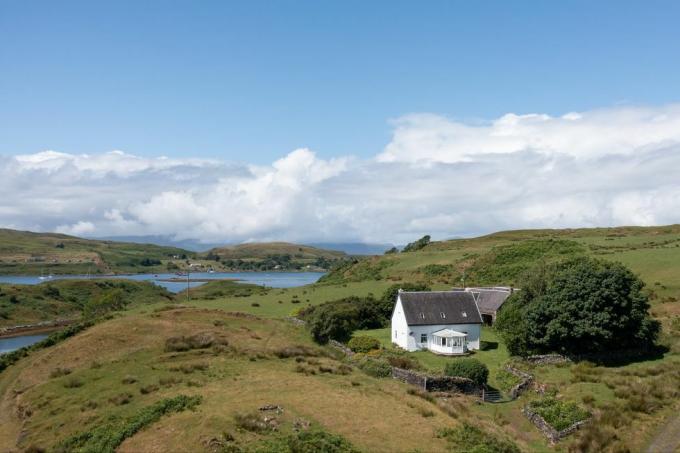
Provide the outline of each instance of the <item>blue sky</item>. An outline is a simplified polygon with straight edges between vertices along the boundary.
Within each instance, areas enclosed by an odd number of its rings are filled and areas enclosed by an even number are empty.
[[[389,143],[393,130],[390,120],[414,112],[429,112],[472,123],[497,118],[504,114],[538,112],[554,115],[620,105],[659,105],[680,100],[680,2],[584,2],[342,1],[193,2],[189,1],[42,2],[4,0],[0,6],[0,154],[15,155],[51,149],[71,153],[95,153],[119,149],[139,156],[202,157],[261,164],[269,163],[298,147],[311,147],[322,159],[340,155],[375,156]]]
[[[671,224],[680,222],[680,2],[530,1],[247,1],[40,1],[0,0],[0,209],[0,227],[93,236],[163,235],[212,243],[271,240],[306,242],[356,241],[403,244],[427,233],[435,239],[476,235],[509,229]]]

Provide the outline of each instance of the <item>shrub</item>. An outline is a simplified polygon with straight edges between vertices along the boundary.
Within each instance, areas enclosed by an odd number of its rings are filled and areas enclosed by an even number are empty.
[[[416,241],[409,243],[402,249],[402,253],[406,253],[415,251],[419,250],[423,248],[429,244],[431,239],[430,235],[426,235]]]
[[[515,297],[516,303],[511,303],[500,311],[497,327],[501,330],[511,352],[515,353],[516,344],[524,344],[524,351],[573,353],[602,352],[653,347],[660,331],[660,323],[649,316],[649,298],[643,291],[644,283],[624,265],[590,258],[581,258],[546,267],[537,267],[522,283],[523,290]],[[507,314],[513,318],[505,320]]]
[[[421,368],[420,363],[415,359],[402,355],[389,355],[385,358],[391,366],[404,369],[411,370],[416,370]]]
[[[68,389],[82,387],[84,384],[83,380],[79,379],[79,378],[71,376],[71,377],[67,378],[63,385],[66,388],[70,388]]]
[[[128,393],[122,393],[108,399],[110,400],[108,401],[116,405],[123,405],[127,404],[132,400],[133,396],[132,394]]]
[[[70,368],[65,368],[57,367],[57,368],[51,371],[49,375],[50,378],[54,378],[68,375],[72,372]]]
[[[358,367],[367,374],[371,376],[380,378],[387,377],[391,376],[391,366],[386,361],[379,359],[375,359],[366,357],[358,362]]]
[[[107,423],[97,424],[92,430],[79,433],[58,443],[54,450],[58,453],[64,453],[76,451],[82,451],[104,453],[114,453],[116,449],[125,439],[130,437],[145,427],[158,420],[166,414],[195,408],[201,401],[201,396],[190,396],[180,395],[176,397],[162,400],[137,412],[134,416],[124,420],[115,419]]]
[[[167,338],[165,345],[165,352],[181,352],[193,349],[204,349],[212,346],[215,341],[215,339],[213,335],[209,333],[201,333],[190,336],[182,336]]]
[[[332,339],[343,342],[347,341],[351,338],[352,332],[358,329],[368,329],[382,327],[385,321],[380,312],[380,307],[373,298],[348,297],[344,299],[326,302],[320,305],[307,308],[300,312],[300,316],[307,321],[308,326],[315,340],[320,343],[325,343]]]
[[[341,436],[333,434],[317,429],[310,430],[302,430],[296,433],[290,435],[268,440],[263,443],[262,448],[256,449],[256,451],[261,452],[314,453],[320,452],[333,453],[360,453],[351,443]]]
[[[149,394],[159,390],[159,386],[154,384],[150,384],[148,385],[140,388],[140,393],[143,395]]]
[[[374,337],[364,336],[355,336],[348,342],[348,346],[352,351],[356,352],[365,353],[380,348],[380,341]]]
[[[129,375],[127,375],[122,379],[122,383],[125,384],[132,384],[137,382],[137,378],[133,376]]]
[[[508,441],[500,439],[490,433],[482,431],[480,428],[464,422],[459,428],[445,428],[438,431],[437,436],[446,440],[454,451],[460,451],[480,453],[520,453],[520,449],[514,444]]]
[[[274,355],[279,358],[285,358],[296,357],[296,361],[298,357],[316,357],[321,355],[319,350],[315,348],[304,345],[291,345],[293,346],[284,347],[274,351]]]
[[[446,375],[462,377],[470,379],[477,384],[482,385],[487,383],[489,372],[488,367],[479,361],[479,360],[471,358],[460,358],[446,364],[444,371]]]

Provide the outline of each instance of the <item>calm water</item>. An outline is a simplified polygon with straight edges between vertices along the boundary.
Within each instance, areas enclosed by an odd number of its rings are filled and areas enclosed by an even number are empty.
[[[316,272],[289,273],[285,272],[251,272],[247,273],[191,273],[191,279],[235,279],[242,283],[249,283],[277,288],[284,288],[301,286],[314,283],[324,274]],[[186,288],[186,281],[180,282],[166,282],[162,279],[182,278],[175,274],[167,273],[165,274],[143,274],[119,276],[93,276],[89,278],[117,278],[141,281],[149,281],[164,287],[173,292],[178,292]],[[47,334],[37,334],[0,339],[0,355],[35,343],[47,337]],[[83,279],[89,277],[81,275],[60,275],[45,279],[41,279],[36,276],[0,276],[0,283],[21,284],[37,284],[60,279]],[[206,282],[195,282],[191,281],[189,286],[194,287],[201,285]]]
[[[317,272],[246,272],[242,273],[191,273],[190,279],[236,279],[242,283],[249,283],[277,288],[285,288],[301,286],[314,283],[324,274]],[[162,273],[160,274],[145,274],[110,276],[92,276],[88,278],[118,278],[142,281],[150,281],[164,287],[173,292],[178,292],[186,288],[187,282],[173,282],[161,281],[167,279],[182,278],[173,273]],[[25,284],[37,284],[60,279],[83,279],[89,277],[82,275],[56,275],[51,278],[42,279],[37,276],[0,276],[0,283]],[[190,287],[201,286],[204,282],[196,282],[192,281]]]
[[[33,344],[42,340],[48,336],[47,334],[36,334],[34,335],[30,335],[20,336],[8,338],[0,338],[0,354],[2,354],[13,351],[20,348]]]

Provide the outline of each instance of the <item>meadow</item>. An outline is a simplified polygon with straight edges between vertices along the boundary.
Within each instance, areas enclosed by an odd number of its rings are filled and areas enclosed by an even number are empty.
[[[479,238],[431,243],[421,251],[370,258],[342,268],[315,285],[286,289],[265,288],[225,281],[211,282],[192,290],[190,299],[179,293],[171,303],[162,297],[131,305],[113,317],[55,346],[35,352],[0,373],[0,438],[20,447],[52,448],[104,424],[113,432],[158,405],[181,396],[202,398],[193,409],[167,413],[121,442],[118,451],[162,451],[177,444],[189,451],[243,451],[296,435],[302,425],[340,437],[361,451],[458,451],[445,430],[476,426],[500,442],[512,441],[523,451],[578,451],[595,444],[600,451],[643,450],[678,408],[680,381],[680,290],[676,276],[680,274],[679,226],[651,228],[506,232]],[[515,401],[481,405],[470,396],[430,397],[392,379],[368,376],[331,347],[315,345],[306,329],[286,320],[304,307],[351,296],[379,296],[394,282],[424,282],[439,290],[465,283],[512,285],[520,272],[538,260],[555,260],[588,254],[625,263],[645,280],[654,316],[662,321],[665,352],[654,357],[607,364],[575,363],[536,366],[511,358],[494,328],[483,328],[484,348],[472,355],[490,368],[489,384],[505,392],[513,384],[501,370],[507,362],[534,375],[543,395],[532,391]],[[525,404],[552,394],[565,403],[574,403],[598,418],[597,429],[586,429],[554,446],[520,413]],[[441,374],[446,363],[458,359],[418,352],[406,354],[424,371]],[[378,338],[389,352],[392,348],[388,328],[354,332]],[[269,413],[258,408],[270,405],[282,407],[282,414],[272,414],[276,429],[262,420]],[[202,338],[211,340],[208,347],[193,348]]]

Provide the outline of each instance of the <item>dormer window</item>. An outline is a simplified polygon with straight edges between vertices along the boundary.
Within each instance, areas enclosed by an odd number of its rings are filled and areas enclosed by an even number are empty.
[[[462,315],[463,317],[467,317],[467,313],[464,311],[463,310]]]
[[[425,319],[425,314],[424,313],[420,313],[420,315],[421,319]]]
[[[445,320],[446,316],[444,312],[440,312],[440,315],[443,320],[444,318]]]

